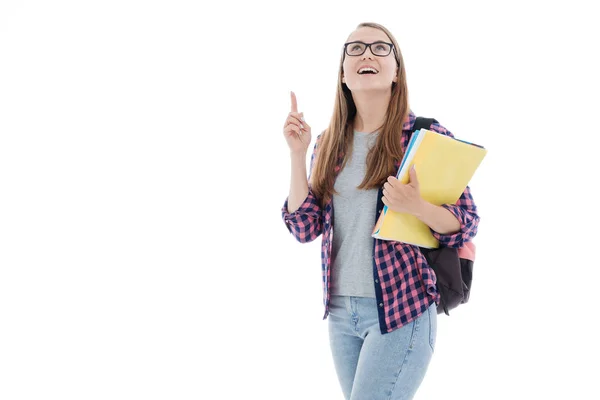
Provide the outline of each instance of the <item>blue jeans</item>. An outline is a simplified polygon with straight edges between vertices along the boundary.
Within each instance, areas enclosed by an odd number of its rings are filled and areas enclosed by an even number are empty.
[[[412,399],[423,380],[434,351],[437,331],[437,312],[435,303],[417,319],[385,335],[380,332],[376,299],[363,297],[337,296],[331,295],[330,312],[328,319],[330,345],[337,375],[345,398],[353,400],[399,400]]]

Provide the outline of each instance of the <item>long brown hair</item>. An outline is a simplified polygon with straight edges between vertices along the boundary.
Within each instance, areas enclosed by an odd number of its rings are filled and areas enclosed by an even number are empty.
[[[384,32],[394,45],[393,53],[399,66],[396,84],[392,82],[392,92],[384,123],[380,129],[378,138],[366,158],[366,174],[358,189],[370,189],[379,188],[390,175],[395,175],[395,161],[402,158],[401,142],[402,126],[409,113],[409,109],[406,76],[404,64],[401,52],[396,40],[389,30],[380,24],[367,22],[359,24],[356,29],[367,27],[375,28]],[[334,185],[335,168],[340,154],[344,155],[342,169],[352,151],[353,125],[357,110],[350,89],[342,82],[344,53],[342,49],[334,109],[328,128],[320,135],[317,152],[310,178],[312,191],[324,204],[335,194]]]

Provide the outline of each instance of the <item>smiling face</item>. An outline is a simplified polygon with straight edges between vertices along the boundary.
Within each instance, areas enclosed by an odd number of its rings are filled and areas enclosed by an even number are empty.
[[[342,80],[352,92],[365,91],[374,91],[389,90],[393,82],[397,82],[398,76],[398,68],[394,51],[390,49],[387,43],[391,43],[390,39],[382,30],[369,27],[361,27],[352,33],[346,42],[351,44],[346,46],[347,51],[343,63],[343,73]],[[360,43],[352,43],[358,41],[368,44],[374,43],[370,47]],[[358,55],[363,51],[363,55]]]

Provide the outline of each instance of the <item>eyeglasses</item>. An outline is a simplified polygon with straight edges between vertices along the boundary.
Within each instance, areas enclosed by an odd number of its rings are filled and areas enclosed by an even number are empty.
[[[345,54],[349,56],[359,56],[364,54],[367,48],[369,48],[372,54],[376,56],[383,57],[388,56],[394,48],[393,44],[381,41],[377,41],[372,43],[366,43],[359,41],[352,42],[346,43],[344,45]]]

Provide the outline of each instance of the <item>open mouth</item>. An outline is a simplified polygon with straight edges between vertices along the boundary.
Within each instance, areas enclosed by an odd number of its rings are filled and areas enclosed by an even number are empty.
[[[361,75],[372,74],[377,74],[379,71],[371,67],[365,67],[358,70],[357,73]]]

